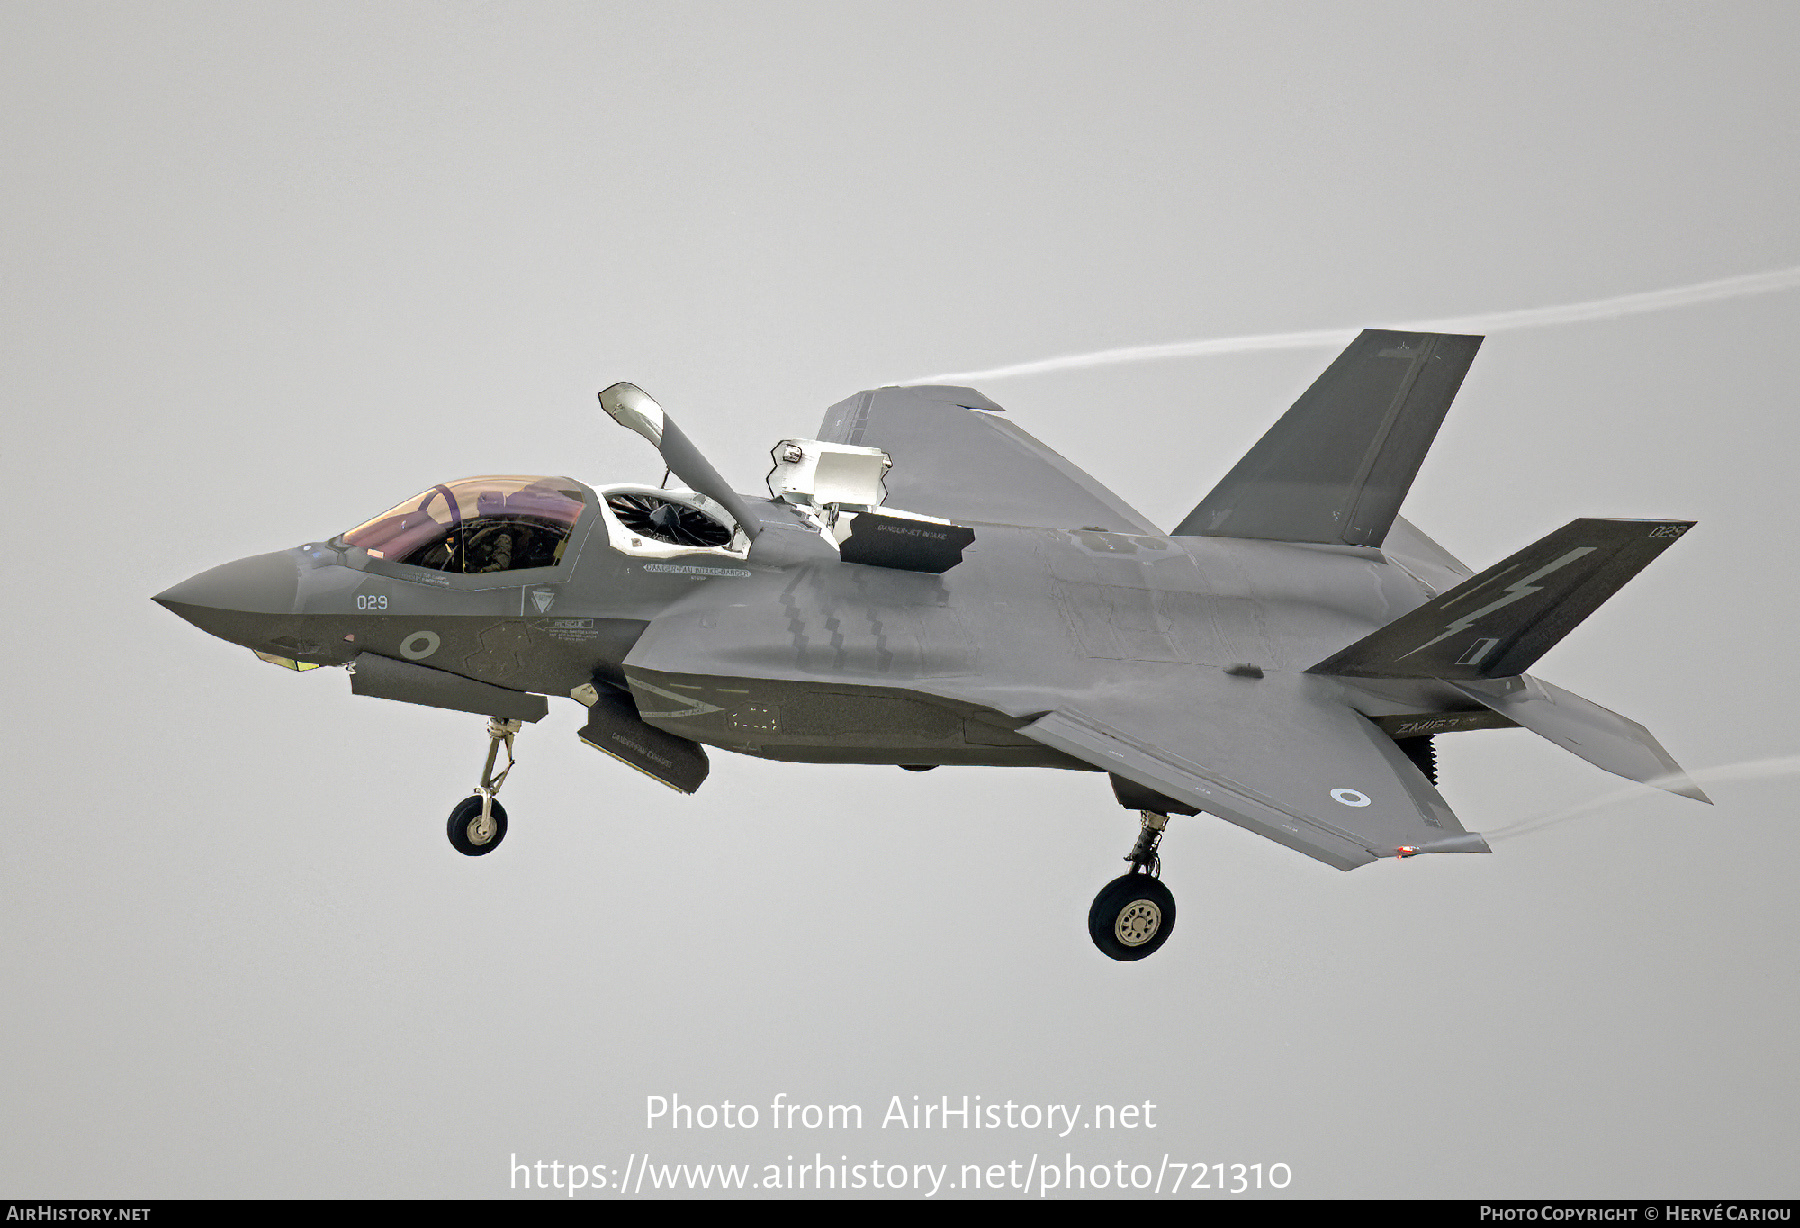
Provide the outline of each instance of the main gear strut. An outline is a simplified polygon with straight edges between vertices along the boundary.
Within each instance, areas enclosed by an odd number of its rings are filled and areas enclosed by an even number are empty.
[[[1133,867],[1133,873],[1146,873],[1153,877],[1160,877],[1160,859],[1157,850],[1166,828],[1168,815],[1143,809],[1140,814],[1140,831],[1133,849],[1125,858]]]
[[[1096,946],[1111,959],[1126,961],[1141,959],[1158,949],[1166,940],[1174,925],[1175,907],[1172,893],[1160,880],[1159,846],[1169,817],[1161,811],[1140,809],[1140,832],[1132,849],[1125,859],[1132,865],[1129,871],[1104,887],[1095,899],[1089,915],[1089,933]]]

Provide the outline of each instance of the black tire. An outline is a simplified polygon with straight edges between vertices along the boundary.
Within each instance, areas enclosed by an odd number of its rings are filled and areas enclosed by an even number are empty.
[[[490,839],[479,843],[473,829],[478,825],[481,813],[482,799],[477,795],[465,799],[454,808],[450,815],[447,826],[447,834],[450,842],[457,851],[467,856],[482,856],[494,850],[503,840],[507,831],[507,818],[505,810],[496,798],[492,803],[490,813],[496,830]]]
[[[1097,947],[1110,958],[1121,961],[1140,960],[1159,949],[1172,932],[1175,920],[1175,906],[1172,894],[1160,880],[1146,873],[1129,873],[1107,884],[1094,899],[1089,918],[1090,936]]]

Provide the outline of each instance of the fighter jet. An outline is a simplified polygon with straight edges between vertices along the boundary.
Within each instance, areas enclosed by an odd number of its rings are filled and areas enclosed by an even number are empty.
[[[508,831],[497,793],[513,764],[513,736],[564,696],[586,709],[580,740],[684,794],[702,787],[710,748],[790,762],[1046,768],[1106,773],[1117,801],[1140,818],[1127,872],[1100,890],[1088,917],[1093,943],[1114,960],[1143,959],[1173,932],[1175,900],[1160,878],[1160,844],[1169,816],[1213,815],[1344,871],[1389,857],[1490,851],[1482,836],[1465,830],[1436,787],[1434,737],[1500,727],[1525,727],[1611,773],[1708,801],[1644,727],[1524,672],[1693,522],[1578,518],[1477,575],[1397,513],[1482,338],[1369,329],[1360,335],[1181,523],[1165,533],[970,387],[893,385],[859,393],[829,408],[817,436],[777,442],[765,495],[735,492],[662,408],[630,383],[600,393],[603,410],[659,450],[664,483],[591,486],[567,477],[485,476],[438,484],[335,537],[218,566],[154,598],[197,627],[293,670],[346,667],[352,693],[488,716],[488,754],[478,787],[450,813],[449,842],[469,857],[492,853]]]

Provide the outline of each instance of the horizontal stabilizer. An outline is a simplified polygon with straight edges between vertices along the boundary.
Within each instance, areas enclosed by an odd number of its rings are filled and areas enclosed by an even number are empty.
[[[1479,336],[1364,330],[1202,502],[1173,531],[1173,536],[1207,536],[1366,546],[1380,546],[1483,340]]]
[[[1491,681],[1451,683],[1458,691],[1598,767],[1619,776],[1712,804],[1646,728],[1590,701],[1535,678],[1523,677]]]
[[[1474,680],[1518,676],[1693,525],[1687,521],[1579,519],[1408,613],[1316,665],[1309,672],[1351,677]]]
[[[630,697],[608,689],[597,688],[596,700],[588,705],[590,718],[578,734],[580,740],[682,793],[694,793],[707,776],[710,765],[703,746],[644,723]]]

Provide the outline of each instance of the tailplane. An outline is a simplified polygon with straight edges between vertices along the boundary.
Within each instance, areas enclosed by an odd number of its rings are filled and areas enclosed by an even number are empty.
[[[1711,804],[1711,799],[1693,782],[1651,733],[1640,724],[1542,680],[1527,676],[1483,682],[1451,683],[1457,691],[1600,768],[1613,774]]]
[[[1693,525],[1689,521],[1578,519],[1311,667],[1309,672],[1349,677],[1388,678],[1432,678],[1463,681],[1512,677],[1520,674]]]

